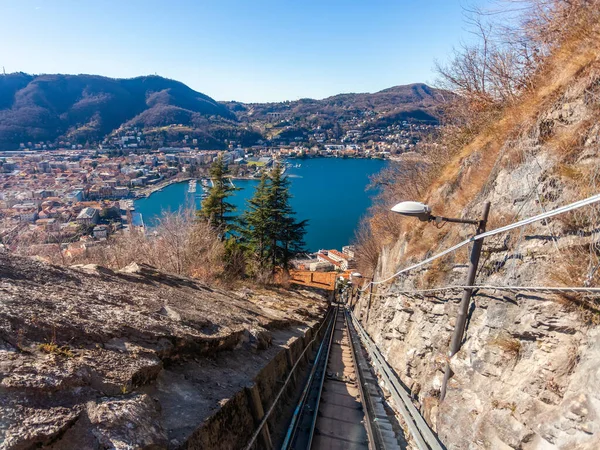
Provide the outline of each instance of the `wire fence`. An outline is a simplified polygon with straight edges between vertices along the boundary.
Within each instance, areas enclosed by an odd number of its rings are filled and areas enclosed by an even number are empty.
[[[590,287],[556,287],[534,286],[506,286],[484,285],[455,285],[426,289],[396,290],[392,294],[405,295],[415,295],[426,296],[429,294],[433,294],[445,292],[460,291],[466,289],[492,291],[502,291],[515,293],[524,292],[532,292],[550,294],[570,293],[575,294],[584,294],[590,296],[600,296],[600,288]],[[373,294],[373,296],[384,297],[390,296],[388,294]]]
[[[587,198],[513,223],[496,229],[485,232],[467,239],[445,250],[423,260],[402,269],[392,275],[381,280],[372,280],[362,287],[359,291],[362,293],[366,292],[370,287],[386,283],[397,278],[401,275],[422,267],[456,251],[461,248],[473,242],[489,237],[495,236],[542,221],[544,221],[555,216],[579,209],[586,206],[600,202],[600,193]],[[577,292],[597,295],[600,291],[600,289],[581,287],[559,287],[525,286],[521,287],[515,286],[447,286],[443,287],[420,290],[416,289],[403,291],[408,294],[413,293],[439,292],[444,290],[467,289],[484,289],[509,290],[514,291],[519,290],[526,291],[551,292],[555,293],[564,292]],[[521,232],[520,241],[523,237]],[[401,290],[397,293],[403,293]]]

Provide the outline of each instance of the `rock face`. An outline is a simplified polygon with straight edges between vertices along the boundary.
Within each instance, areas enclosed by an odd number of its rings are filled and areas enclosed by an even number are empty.
[[[0,449],[22,449],[46,446],[57,449],[87,449],[174,448],[185,444],[186,440],[220,404],[248,383],[265,364],[294,336],[301,335],[307,324],[314,323],[324,312],[325,303],[320,297],[308,292],[294,293],[272,290],[234,292],[216,289],[194,281],[158,272],[153,267],[133,265],[118,273],[95,266],[82,266],[66,269],[26,259],[0,254],[0,422]]]
[[[461,290],[416,296],[405,291],[464,284],[468,249],[464,247],[450,256],[375,289],[368,314],[369,294],[363,295],[356,309],[367,329],[404,383],[410,387],[417,403],[448,449],[600,449],[600,308],[597,299],[566,295],[562,296],[523,291],[480,290],[474,297],[463,346],[450,361],[453,372],[445,401],[439,401],[444,369],[461,295]],[[600,75],[597,69],[588,67],[551,95],[538,115],[513,133],[514,139],[505,142],[481,191],[462,213],[476,218],[484,201],[492,201],[489,229],[533,216],[597,193],[596,174],[600,165],[597,113],[600,102]],[[499,286],[597,285],[598,205],[486,239],[477,284]],[[407,257],[415,241],[404,235],[396,245],[383,250],[375,278],[382,279],[411,264]],[[458,179],[440,185],[432,196],[452,203],[459,184],[481,168],[482,153],[476,153],[459,161]],[[465,239],[472,230],[450,225],[443,232],[433,229],[424,233],[438,233],[439,239],[430,250],[429,256]]]

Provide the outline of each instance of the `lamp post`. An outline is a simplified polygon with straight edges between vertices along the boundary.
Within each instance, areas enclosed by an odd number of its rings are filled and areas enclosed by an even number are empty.
[[[340,276],[335,278],[334,289],[334,301],[336,300],[335,297],[337,293],[338,295],[338,302],[341,301],[343,296],[343,292],[342,292],[346,285],[346,281],[344,277]]]
[[[349,303],[349,308],[353,308],[354,305],[352,304],[354,299],[357,294],[359,288],[358,285],[356,289],[353,288],[351,292],[352,295],[351,295]],[[363,278],[362,274],[358,272],[354,272],[350,274],[350,279],[351,281],[357,279],[359,280]]]
[[[397,204],[391,210],[402,215],[413,217],[425,222],[434,222],[439,223],[446,222],[471,224],[477,226],[476,235],[485,232],[487,222],[490,208],[490,202],[485,202],[482,216],[480,220],[475,220],[448,218],[441,216],[435,216],[431,214],[431,208],[427,205],[417,202],[410,201]],[[462,297],[449,350],[449,358],[446,364],[443,382],[440,395],[440,400],[444,401],[448,381],[452,374],[449,361],[460,349],[464,333],[472,292],[472,288],[465,288]],[[482,248],[483,240],[479,239],[474,242],[470,257],[468,274],[467,275],[466,286],[472,286],[475,280],[477,270]]]

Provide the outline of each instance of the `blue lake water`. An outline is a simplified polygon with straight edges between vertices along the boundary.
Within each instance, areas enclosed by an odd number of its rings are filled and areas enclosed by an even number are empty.
[[[385,166],[386,162],[381,160],[359,159],[316,158],[303,160],[291,160],[291,164],[301,164],[300,168],[289,168],[286,172],[291,182],[290,191],[292,195],[291,204],[299,220],[307,219],[309,221],[305,238],[306,248],[311,251],[334,248],[338,249],[352,242],[359,221],[372,203],[373,191],[366,191],[370,176],[378,172]],[[200,208],[201,187],[199,182],[197,197],[193,198],[188,192],[188,182],[173,184],[148,197],[135,201],[136,212],[142,213],[144,223],[148,226],[153,226],[163,210],[173,211],[186,204],[196,203],[196,208]],[[239,215],[245,209],[247,200],[252,197],[257,180],[234,180],[235,185],[241,189],[232,197],[231,202],[237,206]]]

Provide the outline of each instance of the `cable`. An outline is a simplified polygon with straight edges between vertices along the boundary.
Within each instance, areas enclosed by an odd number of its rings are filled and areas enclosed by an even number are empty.
[[[415,269],[429,263],[446,255],[471,242],[518,228],[561,214],[598,202],[600,202],[600,193],[590,197],[532,217],[474,236],[459,243],[450,248],[420,262],[403,269],[387,278],[377,281],[372,281],[359,291],[364,292],[371,285],[382,284],[395,278],[401,274]]]
[[[458,285],[454,286],[447,286],[443,287],[417,290],[402,290],[384,295],[387,296],[397,294],[424,294],[438,292],[469,289],[488,290],[498,290],[516,292],[524,291],[548,293],[557,293],[561,292],[566,293],[580,293],[600,295],[600,288],[588,287],[555,287],[533,286],[505,286],[483,285],[474,285],[470,286],[464,285]],[[382,294],[372,294],[376,296],[385,296]]]

